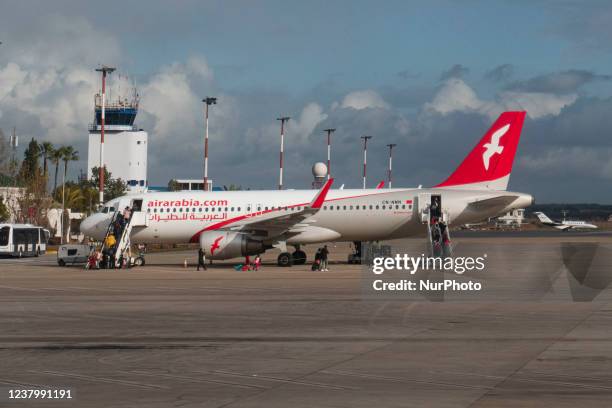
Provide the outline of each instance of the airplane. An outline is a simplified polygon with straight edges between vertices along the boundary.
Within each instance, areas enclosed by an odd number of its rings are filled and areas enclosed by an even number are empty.
[[[340,241],[374,241],[426,235],[430,219],[429,208],[434,201],[431,217],[435,216],[450,224],[476,223],[518,208],[524,208],[533,204],[534,198],[530,194],[506,191],[526,112],[503,112],[454,172],[444,181],[430,188],[354,189],[331,189],[333,179],[329,179],[319,190],[205,191],[152,192],[122,196],[105,203],[98,212],[86,218],[81,224],[81,233],[98,240],[103,240],[115,213],[130,205],[133,210],[126,243],[198,243],[208,259],[228,259],[258,254],[273,248],[281,249],[276,262],[282,266],[306,263],[306,254],[299,248],[306,244]],[[291,253],[287,250],[287,245],[296,249]]]
[[[543,225],[551,226],[555,228],[559,229],[563,231],[567,231],[573,229],[597,229],[598,226],[581,221],[575,220],[577,221],[567,220],[563,219],[560,223],[552,220],[542,212],[535,212],[535,214]]]

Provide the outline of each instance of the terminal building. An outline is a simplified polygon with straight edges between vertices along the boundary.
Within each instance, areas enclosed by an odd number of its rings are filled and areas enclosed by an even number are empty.
[[[107,102],[105,110],[104,164],[113,178],[121,178],[128,185],[128,192],[137,193],[146,191],[148,186],[147,170],[148,133],[137,127],[134,122],[138,111],[139,98],[135,91],[130,99],[122,98]],[[92,178],[92,167],[100,167],[101,107],[101,95],[97,94],[95,98],[94,121],[89,127],[89,140],[87,177]]]

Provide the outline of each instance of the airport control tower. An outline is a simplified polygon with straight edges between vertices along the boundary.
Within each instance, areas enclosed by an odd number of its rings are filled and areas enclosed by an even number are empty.
[[[134,88],[130,97],[107,98],[105,109],[105,130],[104,153],[104,163],[113,178],[120,178],[127,183],[129,192],[135,193],[145,191],[148,185],[147,176],[147,154],[148,134],[134,124],[135,119],[138,111],[139,97]],[[94,122],[89,127],[88,168],[87,173],[89,179],[92,175],[92,168],[100,166],[101,97],[98,93],[95,97],[95,109]]]

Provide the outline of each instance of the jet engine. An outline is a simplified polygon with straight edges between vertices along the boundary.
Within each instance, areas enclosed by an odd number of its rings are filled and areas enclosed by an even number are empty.
[[[255,255],[263,252],[270,247],[263,244],[263,242],[249,238],[248,235],[237,232],[226,232],[210,231],[201,233],[199,238],[200,246],[203,250],[206,256],[210,259],[220,260],[233,258],[250,255]]]

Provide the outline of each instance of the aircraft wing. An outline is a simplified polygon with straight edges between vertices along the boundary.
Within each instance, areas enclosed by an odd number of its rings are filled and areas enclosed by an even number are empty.
[[[250,222],[248,218],[235,227],[230,227],[220,228],[217,230],[222,230],[239,232],[267,238],[276,237],[291,230],[299,229],[308,225],[307,218],[318,212],[321,208],[325,200],[325,198],[333,183],[333,179],[329,179],[323,186],[309,204],[300,207],[300,210],[288,213],[282,210],[273,210],[269,213]],[[278,211],[277,215],[273,214]]]
[[[490,209],[497,208],[503,208],[509,205],[520,197],[516,195],[507,195],[502,195],[491,198],[483,199],[474,201],[469,204],[469,209],[477,211]]]

